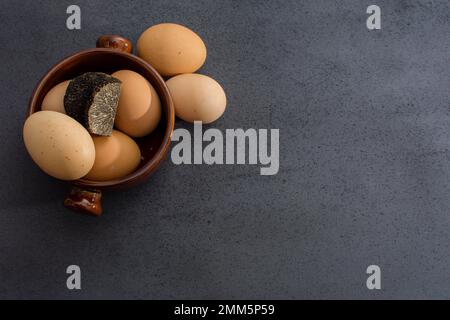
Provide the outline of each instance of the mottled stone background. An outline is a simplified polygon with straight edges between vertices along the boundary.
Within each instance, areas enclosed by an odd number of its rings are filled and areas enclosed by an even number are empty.
[[[450,298],[450,149],[450,6],[448,1],[362,1],[358,0],[222,1],[86,1],[5,1],[0,3],[0,89],[0,132],[1,136],[0,177],[0,298],[143,298],[147,299],[286,298]],[[280,128],[280,173],[275,176],[260,176],[258,166],[174,166],[169,158],[147,183],[137,188],[105,194],[105,214],[99,219],[73,214],[61,206],[68,187],[45,175],[34,165],[25,151],[21,133],[27,102],[33,88],[49,67],[65,56],[93,46],[100,34],[117,33],[135,40],[148,26],[162,22],[178,22],[196,31],[208,45],[208,60],[200,72],[216,78],[225,88],[230,103],[223,117],[210,128]],[[67,291],[65,269],[71,263],[82,267],[82,291]],[[378,4],[382,10],[382,31],[368,31],[365,25],[367,5]],[[382,291],[367,291],[365,268],[374,263],[382,268]],[[82,9],[82,31],[66,30],[66,7],[77,3]],[[193,128],[178,120],[176,127]]]

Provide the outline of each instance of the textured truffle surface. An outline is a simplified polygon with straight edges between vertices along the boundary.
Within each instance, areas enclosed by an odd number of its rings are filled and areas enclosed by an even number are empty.
[[[120,94],[120,87],[121,81],[105,73],[93,72],[87,72],[73,79],[69,84],[64,99],[64,106],[67,114],[75,119],[88,129],[89,133],[105,136],[111,135]]]

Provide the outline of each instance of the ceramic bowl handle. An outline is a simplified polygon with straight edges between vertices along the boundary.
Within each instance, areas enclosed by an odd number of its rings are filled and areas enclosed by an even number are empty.
[[[107,48],[121,51],[129,53],[133,52],[132,51],[132,45],[131,41],[125,38],[118,35],[102,35],[104,36],[100,36],[97,40],[96,47],[99,48]]]
[[[87,214],[96,216],[100,216],[102,212],[102,203],[101,201],[102,195],[101,191],[97,190],[88,190],[82,189],[78,187],[72,187],[71,191],[67,197],[64,202],[64,206],[70,209],[81,212]]]

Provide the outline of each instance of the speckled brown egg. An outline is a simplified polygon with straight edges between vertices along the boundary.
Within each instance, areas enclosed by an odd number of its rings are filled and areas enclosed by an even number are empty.
[[[93,166],[95,157],[95,149],[93,141],[90,135],[84,127],[72,118],[64,114],[53,111],[41,111],[35,113],[28,117],[24,125],[23,132],[24,143],[28,152],[36,164],[46,173],[56,178],[63,180],[75,180],[80,178],[87,174]]]
[[[44,98],[41,107],[43,111],[47,110],[48,111],[54,111],[66,114],[64,106],[64,96],[66,92],[68,86],[71,80],[67,80],[58,84],[49,91]]]
[[[95,147],[95,161],[89,173],[84,178],[89,180],[102,181],[111,180],[121,178],[133,172],[138,166],[141,159],[141,155],[139,147],[130,137],[119,131],[113,130],[112,135],[108,137],[106,136],[94,136],[93,139]]]
[[[206,47],[202,39],[193,31],[181,25],[170,23],[163,23],[151,27],[144,31],[138,40],[137,45],[137,54],[155,68],[162,76],[171,76],[184,73],[191,73],[197,71],[204,63],[206,59],[207,53]]]
[[[170,79],[166,82],[174,103],[176,116],[188,122],[201,121],[204,123],[210,123],[217,120],[224,112],[226,107],[227,101],[225,93],[223,89],[217,81],[207,76],[199,74],[181,74]]]
[[[142,137],[151,133],[157,126],[161,117],[161,107],[158,95],[150,83],[142,75],[130,70],[120,70],[111,75],[122,82],[120,92],[120,96],[114,126],[131,137]]]

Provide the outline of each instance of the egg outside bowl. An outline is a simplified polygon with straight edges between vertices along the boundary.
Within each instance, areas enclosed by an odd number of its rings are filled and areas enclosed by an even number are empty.
[[[51,68],[39,82],[30,99],[27,117],[36,112],[41,110],[41,104],[47,92],[60,82],[71,79],[88,71],[101,72],[110,74],[116,71],[125,69],[137,72],[150,82],[158,94],[161,102],[162,113],[159,125],[151,134],[141,138],[134,139],[140,148],[142,158],[139,167],[132,173],[119,179],[103,181],[94,181],[83,179],[70,181],[73,187],[64,202],[65,207],[97,216],[102,213],[102,205],[101,201],[102,191],[120,188],[130,187],[147,179],[159,166],[166,157],[171,142],[171,138],[174,128],[174,120],[175,116],[174,107],[169,91],[163,79],[153,67],[143,60],[131,54],[131,42],[124,38],[117,36],[103,36],[98,39],[96,48],[79,52],[64,59]]]

